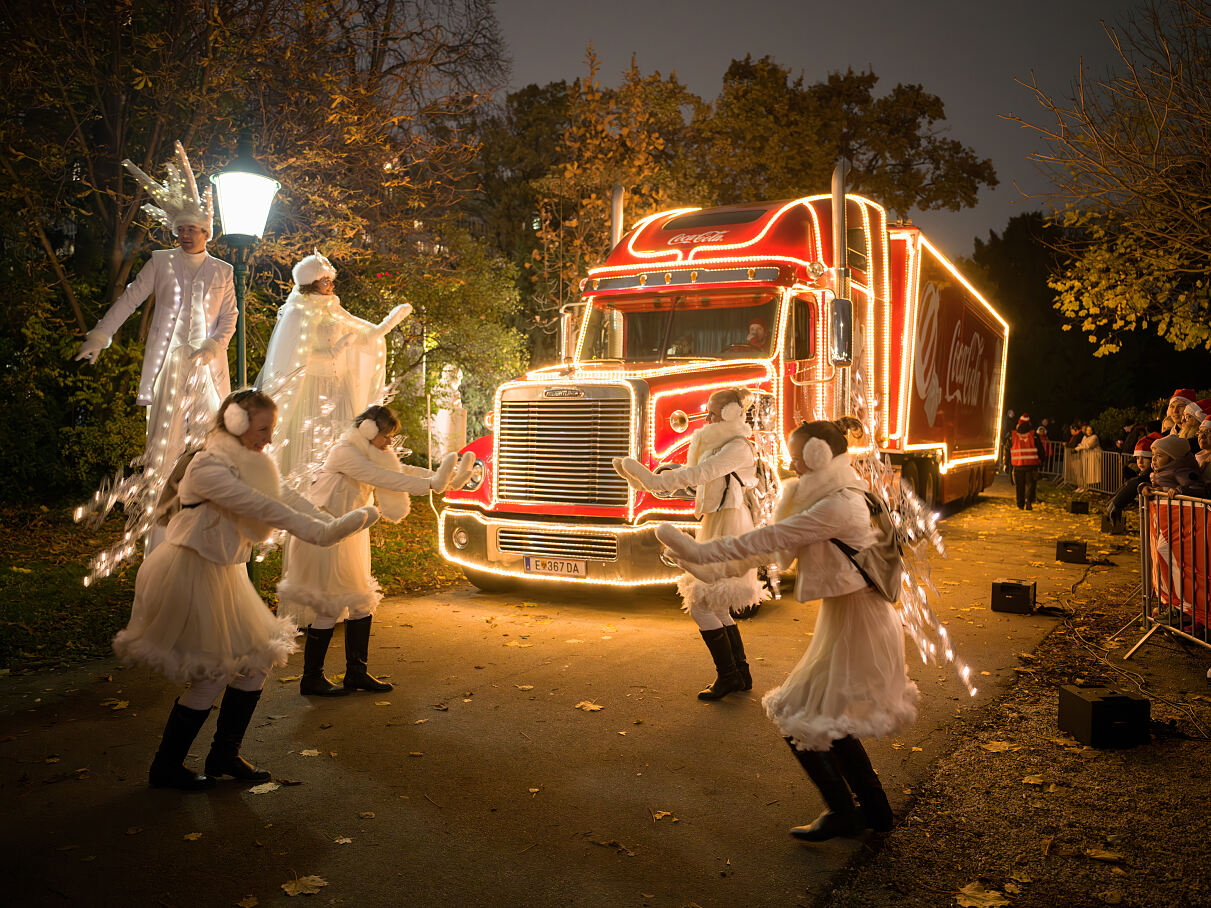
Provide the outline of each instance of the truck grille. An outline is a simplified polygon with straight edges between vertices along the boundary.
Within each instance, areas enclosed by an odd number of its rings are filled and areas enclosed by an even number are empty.
[[[604,506],[626,506],[629,486],[612,467],[611,458],[627,456],[630,452],[631,417],[629,397],[624,399],[570,399],[502,401],[498,423],[497,494],[499,499]]]
[[[562,558],[585,559],[612,561],[617,559],[617,541],[614,537],[581,533],[559,533],[528,529],[509,529],[501,528],[498,535],[498,547],[501,552]]]

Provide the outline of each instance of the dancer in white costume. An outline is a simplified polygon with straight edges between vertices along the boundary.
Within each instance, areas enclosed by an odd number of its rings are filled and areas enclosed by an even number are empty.
[[[203,448],[191,458],[176,489],[178,509],[168,522],[166,542],[150,554],[139,569],[130,622],[112,643],[119,658],[157,669],[172,681],[189,685],[172,709],[148,776],[151,786],[198,790],[212,786],[217,775],[230,775],[242,781],[266,781],[270,776],[241,757],[238,752],[270,668],[284,663],[295,647],[296,626],[287,618],[273,616],[252,585],[244,568],[254,544],[263,541],[275,526],[318,545],[329,545],[374,523],[379,513],[370,506],[333,519],[312,509],[308,515],[282,502],[276,467],[262,451],[271,439],[276,416],[273,401],[259,391],[243,390],[227,397]],[[222,688],[226,688],[204,774],[195,774],[182,764]]]
[[[753,529],[754,523],[744,499],[744,489],[756,480],[756,453],[749,439],[753,431],[745,419],[753,398],[745,388],[729,388],[714,392],[707,402],[707,424],[692,435],[684,467],[653,473],[633,458],[615,458],[614,467],[634,487],[649,491],[669,492],[685,488],[695,488],[695,516],[701,520],[698,538],[704,541],[740,535]],[[686,572],[677,582],[684,608],[697,623],[718,672],[715,681],[697,695],[702,700],[718,700],[732,692],[752,690],[752,679],[741,636],[732,614],[769,597],[754,568],[736,576],[705,583]]]
[[[891,734],[916,720],[918,690],[906,673],[902,623],[896,608],[872,588],[833,540],[837,539],[858,551],[875,543],[876,534],[863,493],[867,487],[851,466],[845,436],[835,423],[821,421],[803,424],[790,435],[791,466],[800,479],[785,483],[774,523],[741,536],[700,543],[667,524],[656,531],[675,561],[706,582],[735,575],[779,552],[785,567],[798,558],[795,598],[802,602],[823,599],[809,649],[781,686],[764,695],[763,706],[824,798],[827,809],[812,824],[791,829],[794,837],[812,842],[859,833],[868,828],[886,832],[894,823],[889,803],[859,738]]]
[[[179,249],[153,251],[151,258],[85,338],[75,359],[95,362],[119,328],[154,292],[156,303],[145,347],[137,404],[148,407],[147,441],[142,465],[147,501],[155,502],[169,470],[190,443],[199,440],[230,387],[226,350],[238,322],[232,265],[209,256],[205,248],[212,234],[213,209],[210,188],[201,196],[183,147],[177,142],[177,163],[167,163],[168,180],[160,185],[129,160],[122,161],[157,204],[144,204],[143,210],[169,228],[179,241]],[[162,538],[162,530],[154,527],[147,540],[148,553]]]
[[[385,692],[394,688],[368,674],[367,661],[372,619],[381,598],[380,588],[372,573],[369,530],[352,535],[330,548],[320,548],[295,537],[288,541],[285,573],[277,589],[282,613],[291,616],[296,627],[306,627],[303,674],[300,683],[301,695],[335,696],[358,690]],[[383,518],[396,523],[408,515],[411,496],[445,491],[452,486],[461,487],[469,477],[475,458],[469,453],[456,463],[457,454],[449,453],[436,471],[401,464],[390,445],[401,424],[391,409],[376,405],[362,412],[329,453],[309,493],[314,504],[330,515],[342,515],[370,503],[377,496]],[[323,674],[324,661],[337,621],[345,620],[346,672],[341,686],[333,685]]]
[[[328,259],[317,251],[298,262],[293,268],[294,287],[279,311],[256,386],[272,396],[278,404],[279,422],[278,440],[271,451],[286,484],[306,487],[308,478],[303,474],[313,471],[355,416],[380,399],[384,391],[387,334],[410,314],[411,304],[398,304],[382,322],[374,324],[346,312],[334,291],[337,272]]]

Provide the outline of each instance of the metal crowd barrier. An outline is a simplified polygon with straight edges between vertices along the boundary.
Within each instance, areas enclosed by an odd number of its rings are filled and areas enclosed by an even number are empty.
[[[1068,450],[1063,444],[1045,439],[1043,446],[1044,450],[1044,455],[1040,469],[1040,477],[1049,479],[1059,480],[1063,477],[1065,457]]]
[[[1177,495],[1171,498],[1165,493],[1146,489],[1140,493],[1140,528],[1142,623],[1147,632],[1123,657],[1127,660],[1159,629],[1211,649],[1211,569],[1211,500]]]
[[[1111,495],[1115,494],[1127,479],[1134,475],[1134,457],[1117,452],[1099,449],[1080,451],[1064,447],[1060,481],[1080,491],[1099,492]]]

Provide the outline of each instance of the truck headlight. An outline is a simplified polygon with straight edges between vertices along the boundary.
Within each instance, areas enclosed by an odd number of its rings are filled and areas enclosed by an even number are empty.
[[[474,463],[469,478],[460,491],[476,491],[483,483],[485,476],[485,466],[482,460],[477,458]]]

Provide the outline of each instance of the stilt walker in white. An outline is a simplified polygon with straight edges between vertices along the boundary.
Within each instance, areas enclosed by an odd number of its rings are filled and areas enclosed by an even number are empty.
[[[279,406],[279,436],[271,451],[285,483],[305,493],[311,477],[333,445],[357,415],[370,405],[383,402],[386,361],[386,335],[412,312],[411,304],[401,302],[377,325],[345,311],[334,291],[337,271],[326,257],[317,251],[299,261],[291,272],[296,284],[279,311],[256,386],[272,396]]]
[[[161,185],[128,160],[122,162],[154,200],[142,209],[170,230],[179,242],[179,248],[153,251],[151,258],[88,334],[75,358],[94,363],[120,326],[154,293],[155,308],[146,342],[137,403],[148,408],[147,440],[142,466],[147,498],[154,503],[167,475],[188,444],[199,442],[230,387],[226,350],[238,322],[232,265],[211,257],[205,248],[212,235],[213,207],[210,188],[201,196],[183,146],[176,142],[177,161],[166,164],[168,179]],[[146,539],[147,553],[162,539],[163,529],[154,527]]]
[[[753,431],[746,418],[752,403],[752,393],[743,388],[726,388],[712,393],[707,406],[707,424],[692,435],[684,467],[654,473],[632,458],[615,458],[614,467],[634,488],[669,493],[681,489],[695,489],[695,516],[701,520],[698,538],[703,542],[746,533],[755,526],[743,492],[756,481],[756,453],[750,438]],[[717,674],[715,681],[697,695],[702,700],[718,700],[732,692],[752,690],[752,679],[741,636],[732,614],[768,597],[755,568],[732,577],[705,584],[687,572],[679,578],[678,589],[683,599],[683,607],[696,622],[714,662]]]

